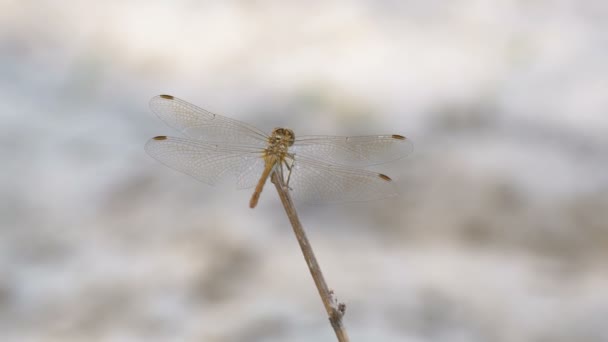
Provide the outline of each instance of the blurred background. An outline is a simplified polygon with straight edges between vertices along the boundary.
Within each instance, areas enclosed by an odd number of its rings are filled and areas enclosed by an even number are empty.
[[[353,341],[608,341],[608,20],[607,1],[542,0],[374,1],[22,1],[0,0],[0,194],[0,341],[335,341],[335,337],[275,190],[267,187],[256,210],[248,209],[250,191],[237,191],[234,185],[208,186],[155,162],[142,148],[152,135],[177,135],[148,110],[148,100],[161,92],[175,95],[207,109],[266,129],[287,125],[298,134],[402,134],[412,139],[416,148],[411,157],[377,168],[393,177],[402,195],[397,199],[359,204],[298,207],[328,282],[347,307],[345,323]]]

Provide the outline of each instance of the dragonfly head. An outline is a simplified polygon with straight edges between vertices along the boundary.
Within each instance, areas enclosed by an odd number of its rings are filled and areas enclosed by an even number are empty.
[[[270,142],[274,144],[285,144],[288,146],[292,146],[295,140],[295,136],[292,130],[291,129],[283,128],[275,128],[272,132],[271,136],[270,137]]]

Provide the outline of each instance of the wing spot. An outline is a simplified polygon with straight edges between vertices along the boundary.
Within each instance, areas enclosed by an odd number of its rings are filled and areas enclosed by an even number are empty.
[[[175,98],[171,95],[166,95],[162,94],[164,95],[159,95],[161,98],[169,100],[173,100]]]
[[[393,139],[402,140],[406,140],[406,138],[405,137],[401,135],[393,134],[392,137]]]
[[[157,136],[152,139],[159,141],[166,140],[167,138],[167,136]]]
[[[382,180],[390,182],[391,181],[393,180],[388,176],[384,174],[378,174],[378,175]]]

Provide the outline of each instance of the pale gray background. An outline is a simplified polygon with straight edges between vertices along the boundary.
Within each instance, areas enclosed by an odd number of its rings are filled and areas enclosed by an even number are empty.
[[[598,1],[268,1],[5,1],[0,1],[0,339],[4,341],[334,341],[323,308],[273,187],[266,187],[257,210],[248,209],[249,191],[236,191],[231,183],[212,188],[159,164],[142,151],[149,136],[174,133],[147,109],[148,98],[160,93],[173,94],[208,109],[268,129],[286,125],[299,134],[403,134],[413,139],[416,149],[410,158],[377,168],[393,177],[403,195],[397,200],[350,205],[299,208],[330,285],[348,306],[345,322],[353,341],[608,341],[608,19],[608,2]]]

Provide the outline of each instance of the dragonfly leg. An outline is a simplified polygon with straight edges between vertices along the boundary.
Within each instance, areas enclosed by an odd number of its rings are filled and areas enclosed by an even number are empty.
[[[291,165],[285,160],[284,162],[286,167],[289,172],[288,173],[286,184],[287,187],[291,190],[293,189],[289,188],[289,183],[295,161],[296,160],[292,159],[291,164]]]
[[[276,172],[278,172],[278,176],[279,176],[281,180],[284,180],[284,174],[282,166],[281,166],[279,162],[275,167]]]

